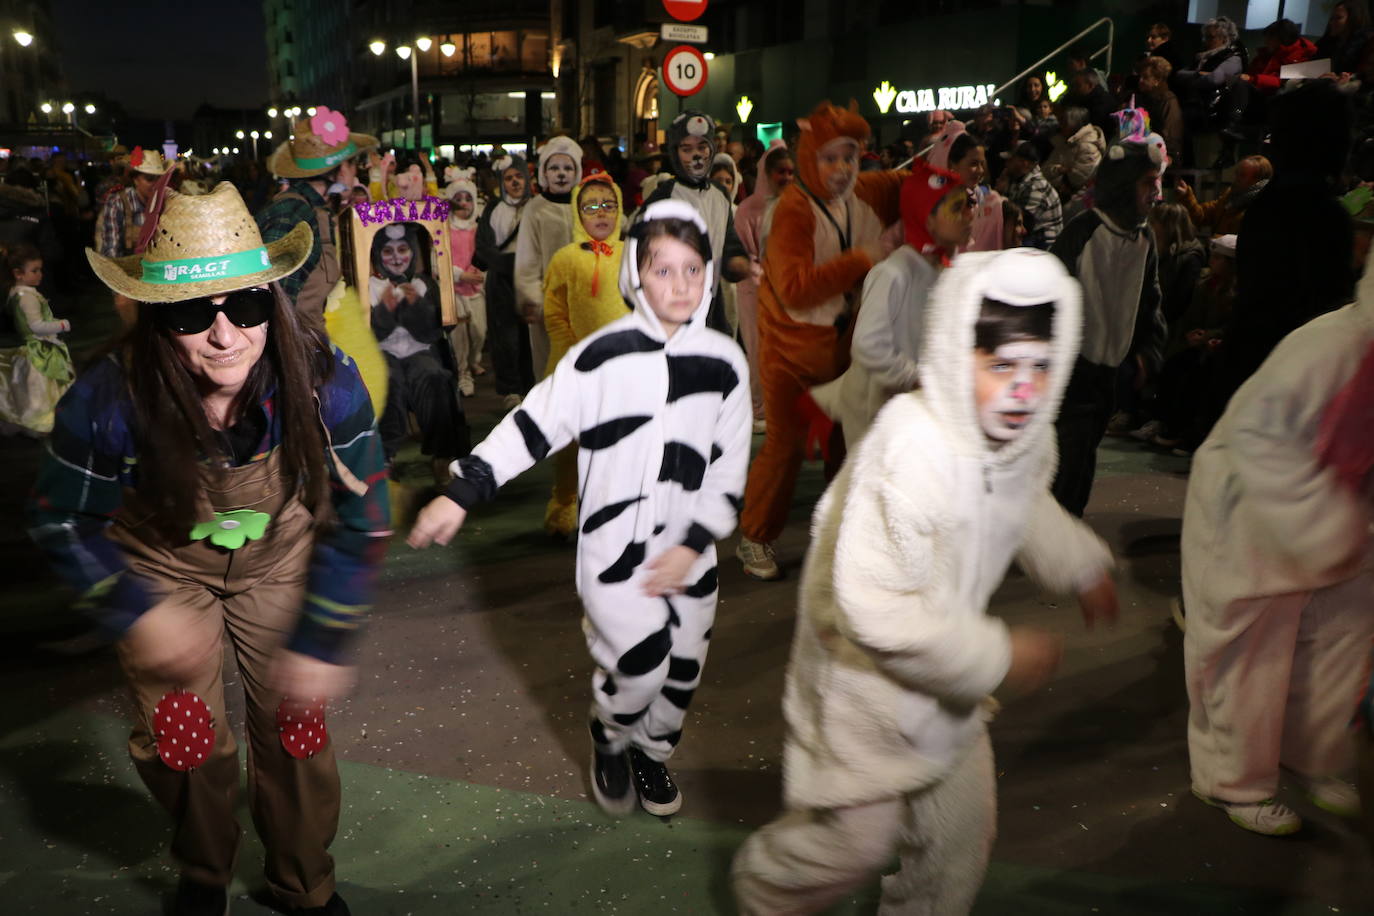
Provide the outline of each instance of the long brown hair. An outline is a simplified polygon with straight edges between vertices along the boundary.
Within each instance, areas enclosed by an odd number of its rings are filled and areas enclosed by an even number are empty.
[[[138,494],[151,505],[169,529],[178,531],[197,520],[197,499],[201,491],[200,464],[204,460],[220,465],[229,459],[210,424],[194,379],[177,354],[170,332],[155,319],[156,305],[143,304],[138,321],[126,340],[124,361],[135,415],[135,437],[138,448]],[[318,332],[300,324],[293,305],[277,283],[270,284],[275,298],[264,351],[229,410],[230,426],[275,388],[272,398],[281,433],[281,463],[286,482],[321,523],[333,520],[325,440],[315,392],[333,373],[333,359],[328,345]]]

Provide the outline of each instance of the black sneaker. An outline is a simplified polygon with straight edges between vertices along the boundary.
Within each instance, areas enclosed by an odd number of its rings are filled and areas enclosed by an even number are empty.
[[[604,753],[594,747],[591,768],[591,781],[594,800],[603,811],[613,816],[623,816],[633,809],[635,802],[634,788],[631,782],[630,768],[625,753],[609,754]]]
[[[351,910],[336,891],[324,906],[291,910],[293,916],[342,916],[351,916]]]
[[[227,916],[229,909],[229,901],[226,887],[219,886],[210,886],[192,880],[183,875],[179,880],[171,910],[172,916]]]
[[[681,808],[682,796],[675,784],[665,764],[651,759],[637,748],[631,748],[629,754],[634,776],[635,787],[642,807],[651,814],[658,816],[666,816],[674,814]]]

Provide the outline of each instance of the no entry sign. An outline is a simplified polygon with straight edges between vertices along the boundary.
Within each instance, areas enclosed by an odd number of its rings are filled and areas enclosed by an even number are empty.
[[[667,13],[676,20],[684,22],[690,22],[695,20],[703,14],[707,6],[707,0],[663,0],[663,4]]]
[[[689,45],[680,45],[673,48],[665,55],[662,67],[664,85],[675,95],[682,97],[694,95],[703,89],[707,80],[707,63],[701,52]]]

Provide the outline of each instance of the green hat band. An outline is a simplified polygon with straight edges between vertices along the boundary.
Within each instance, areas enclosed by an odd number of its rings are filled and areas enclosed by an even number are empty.
[[[356,144],[350,140],[344,147],[337,151],[322,157],[308,158],[293,158],[296,165],[303,170],[326,168],[332,167],[356,154],[357,150]]]
[[[143,282],[157,284],[179,284],[240,277],[259,273],[272,267],[266,247],[259,247],[252,250],[210,257],[180,259],[164,261],[143,261]]]

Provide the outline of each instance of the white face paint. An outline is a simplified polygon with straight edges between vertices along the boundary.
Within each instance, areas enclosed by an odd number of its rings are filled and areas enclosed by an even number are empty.
[[[705,138],[688,134],[679,144],[677,151],[683,173],[693,180],[700,180],[705,178],[713,156],[710,144]]]
[[[548,186],[547,190],[552,193],[559,194],[570,192],[576,180],[576,167],[571,157],[565,154],[559,153],[550,156],[544,170],[545,176]]]
[[[975,394],[979,423],[986,435],[996,446],[1014,440],[1025,430],[1043,401],[1048,388],[1052,350],[1049,341],[1023,340],[1004,344],[990,354],[984,351],[975,351]]]

